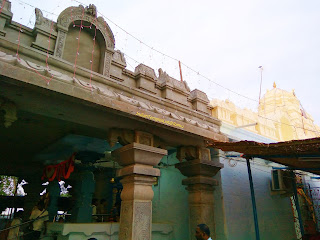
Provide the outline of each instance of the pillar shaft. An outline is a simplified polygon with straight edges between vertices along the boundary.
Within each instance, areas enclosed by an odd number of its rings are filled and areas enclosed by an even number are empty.
[[[49,199],[50,199],[48,207],[49,219],[50,222],[52,222],[57,214],[58,208],[58,200],[60,196],[60,191],[61,191],[59,182],[57,180],[53,180],[55,181],[50,182],[47,189],[49,193]]]
[[[211,237],[215,236],[215,232],[214,209],[214,197],[213,193],[214,189],[213,186],[201,183],[197,184],[188,185],[187,189],[189,194],[188,198],[189,208],[189,229],[190,239],[194,239],[195,231],[197,224],[205,223],[209,228],[211,232]]]
[[[95,183],[93,171],[94,169],[93,164],[99,159],[105,155],[103,154],[92,151],[88,151],[84,150],[85,151],[80,151],[75,155],[76,159],[81,160],[81,164],[82,165],[78,166],[79,172],[79,176],[76,183],[74,187],[74,191],[73,192],[75,196],[75,204],[72,210],[72,221],[79,223],[85,223],[92,222],[92,216],[93,210],[92,205],[92,197],[94,193],[95,189]]]
[[[184,176],[188,177],[182,181],[182,184],[187,186],[186,188],[189,194],[188,196],[189,210],[189,239],[194,239],[195,235],[196,225],[204,223],[209,227],[211,233],[211,237],[215,239],[214,205],[214,186],[218,185],[218,181],[212,178],[216,175],[223,166],[220,162],[211,160],[210,150],[205,148],[187,147],[181,147],[178,151],[178,157],[181,163],[176,164],[176,166]],[[183,159],[187,159],[189,161],[182,162]]]
[[[75,188],[73,193],[75,194],[75,204],[72,210],[72,221],[74,222],[81,223],[85,223],[92,222],[92,205],[91,207],[92,197],[95,189],[95,185],[94,176],[91,170],[87,169],[82,169],[79,175],[79,179],[74,187]]]
[[[152,167],[158,164],[163,156],[167,154],[167,151],[153,147],[137,143],[132,143],[114,151],[112,154],[116,157],[117,161],[123,168],[118,171],[118,176],[124,177],[121,181],[123,188],[121,195],[122,202],[121,205],[119,240],[138,240],[143,239],[147,240],[151,239],[152,213],[152,199],[154,194],[152,188],[155,176],[160,176],[160,170]]]
[[[124,177],[121,182],[123,185],[123,189],[121,195],[122,202],[121,204],[120,227],[120,232],[119,239],[151,239],[152,213],[152,199],[154,194],[152,189],[152,185],[154,181],[153,176],[146,176],[136,174]]]

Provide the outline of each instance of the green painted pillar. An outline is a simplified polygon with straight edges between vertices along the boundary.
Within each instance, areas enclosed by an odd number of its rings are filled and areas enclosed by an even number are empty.
[[[73,222],[80,223],[87,223],[92,222],[92,206],[91,208],[92,197],[95,191],[95,183],[93,171],[94,169],[93,163],[97,160],[104,156],[104,154],[88,151],[83,151],[76,154],[76,159],[81,160],[81,165],[77,167],[79,171],[79,177],[74,187],[75,200],[75,204],[72,210],[72,214],[71,218]]]
[[[83,171],[82,169],[79,175],[79,179],[75,187],[75,191],[74,192],[76,196],[76,200],[75,205],[72,211],[72,218],[73,222],[81,223],[85,223],[92,222],[92,208],[91,206],[92,196],[94,192],[95,186],[94,176],[92,172],[88,169],[84,169]]]
[[[49,215],[49,221],[52,222],[57,213],[58,209],[58,200],[60,196],[60,191],[61,191],[59,182],[57,180],[53,180],[55,181],[50,182],[47,189],[49,193],[49,201],[48,210],[47,208]]]

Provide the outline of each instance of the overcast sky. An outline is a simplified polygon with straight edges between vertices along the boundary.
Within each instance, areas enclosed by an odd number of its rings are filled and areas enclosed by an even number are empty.
[[[289,91],[295,89],[296,94],[305,110],[313,116],[316,123],[320,125],[320,113],[318,105],[320,101],[319,83],[320,69],[320,35],[319,31],[320,15],[320,0],[314,0],[305,1],[299,0],[244,0],[172,1],[165,0],[159,1],[146,0],[124,1],[120,0],[112,1],[101,0],[97,1],[80,0],[86,5],[93,2],[100,13],[143,42],[139,42],[106,19],[116,38],[116,47],[127,54],[128,68],[133,69],[138,63],[131,59],[144,63],[154,68],[156,72],[160,67],[179,80],[178,62],[152,50],[156,49],[182,62],[183,77],[188,83],[191,89],[197,88],[206,92],[210,98],[230,99],[240,106],[253,109],[257,107],[258,103],[260,83],[260,73],[259,66],[263,66],[262,96],[276,81],[277,87]],[[56,21],[58,14],[68,6],[78,6],[79,2],[68,0],[53,0],[49,1],[37,0],[12,0],[13,20],[32,28],[35,20],[34,8],[24,3],[43,9],[44,16]],[[253,101],[227,90],[228,89],[255,100]],[[149,44],[153,49],[146,47],[143,43]],[[44,11],[53,12],[55,16]],[[185,66],[191,67],[195,73]]]

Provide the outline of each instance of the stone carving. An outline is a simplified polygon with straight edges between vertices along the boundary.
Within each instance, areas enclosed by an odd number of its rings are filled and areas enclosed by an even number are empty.
[[[115,43],[114,35],[113,34],[109,26],[102,17],[97,17],[97,12],[96,7],[92,4],[90,4],[89,7],[85,8],[81,5],[77,7],[70,7],[61,12],[61,13],[58,18],[57,22],[57,26],[59,31],[63,30],[63,31],[67,32],[69,27],[71,24],[73,25],[75,21],[80,20],[91,23],[96,26],[97,30],[99,30],[102,34],[106,43],[106,46],[109,48],[114,49]]]
[[[8,55],[5,53],[0,51],[0,61],[19,66],[20,67],[31,71],[35,71],[45,76],[49,77],[48,80],[52,78],[53,79],[66,83],[73,84],[83,87],[102,95],[133,105],[145,110],[154,112],[174,119],[179,120],[198,127],[209,130],[216,133],[219,133],[219,127],[215,125],[209,125],[206,123],[200,123],[199,121],[193,120],[183,116],[179,115],[177,112],[173,113],[163,109],[153,106],[149,103],[133,99],[111,90],[110,91],[106,85],[102,88],[84,81],[74,78],[62,73],[49,69],[48,70],[45,66],[41,66],[30,61],[26,61],[21,58],[18,59],[16,56]],[[65,38],[65,33],[60,30],[61,39]],[[114,144],[118,141],[116,138]]]
[[[133,239],[142,240],[147,240],[151,239],[151,202],[135,202],[134,205],[135,208],[134,213],[134,221],[135,231]]]
[[[190,96],[189,96],[191,101],[195,99],[198,99],[203,101],[204,102],[209,103],[209,98],[208,100],[207,94],[197,89],[193,89],[195,90],[191,91]]]
[[[150,146],[154,146],[154,140],[153,135],[148,133],[139,131],[135,131],[135,142]]]
[[[135,73],[136,75],[138,74],[142,74],[153,79],[156,79],[156,75],[155,74],[154,69],[143,64],[139,64],[135,69]]]
[[[129,237],[131,236],[132,227],[131,223],[131,219],[128,217],[133,215],[133,211],[132,204],[130,201],[122,201],[121,206],[121,212],[119,237],[119,239],[128,240],[133,238]]]
[[[56,44],[55,56],[62,58],[62,55],[65,41],[66,37],[66,32],[63,31],[59,31],[58,36],[58,38]]]
[[[7,0],[2,0],[0,3],[1,13],[2,15],[6,15],[8,17],[12,17],[13,13],[12,15],[11,8],[11,2]]]
[[[35,8],[35,10],[36,24],[37,24],[41,25],[43,20],[43,15],[42,11],[38,8]]]
[[[110,72],[111,58],[111,54],[107,52],[105,54],[104,64],[104,68],[103,75],[108,77],[110,76]]]
[[[168,85],[178,90],[185,92],[190,92],[190,89],[186,81],[181,82],[171,77],[165,72],[160,68],[158,71],[159,72],[158,83],[161,87],[165,85]]]
[[[165,116],[170,116],[170,112],[163,109],[161,109],[156,107],[152,107],[153,110],[157,113],[161,114]]]
[[[167,146],[166,143],[156,136],[154,136],[154,147],[160,148],[162,149],[166,149]]]
[[[0,2],[0,13],[1,17],[0,24],[0,36],[6,36],[6,31],[4,29],[5,25],[6,25],[11,22],[13,14],[12,15],[11,8],[11,2],[9,1],[3,0],[1,1]]]
[[[178,160],[181,162],[185,159],[188,161],[196,159],[199,159],[203,161],[211,161],[210,150],[206,148],[202,148],[194,146],[182,146],[178,148],[177,155]]]
[[[126,102],[132,104],[130,105],[138,106],[139,102],[138,101],[131,98],[129,98],[125,96],[119,94],[119,100]]]
[[[123,53],[119,50],[116,50],[113,55],[113,56],[112,60],[117,63],[125,67],[126,67],[126,60]]]
[[[94,17],[98,16],[97,15],[97,13],[96,6],[93,4],[89,4],[89,6],[85,8],[86,15],[87,14],[88,14]]]
[[[180,162],[181,162],[185,159],[188,160],[192,160],[197,158],[197,147],[193,146],[182,146],[184,147],[179,147],[177,153],[177,157]]]
[[[129,130],[125,129],[113,128],[115,129],[110,129],[110,131],[108,133],[107,140],[111,147],[113,147],[118,141],[121,145],[125,146],[126,145],[134,142],[135,136],[134,131]]]
[[[7,128],[11,126],[13,122],[15,122],[17,119],[16,112],[16,108],[15,104],[5,99],[1,98],[0,99],[0,110],[3,110],[4,112],[4,126]]]
[[[52,23],[52,21],[51,20],[44,17],[42,12],[39,8],[35,8],[35,18],[36,16],[35,28],[42,26],[43,27],[48,31],[48,35],[50,32],[51,31],[52,33],[50,34],[56,34],[56,23]],[[52,28],[52,32],[51,29],[51,27]]]

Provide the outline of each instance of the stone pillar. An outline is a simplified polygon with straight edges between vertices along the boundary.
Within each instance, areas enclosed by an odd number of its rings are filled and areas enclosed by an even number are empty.
[[[105,155],[94,152],[88,151],[83,151],[76,154],[76,159],[81,160],[82,165],[78,167],[79,169],[79,177],[74,187],[75,188],[73,192],[75,195],[75,204],[72,210],[72,214],[71,218],[73,222],[80,223],[85,223],[92,222],[92,207],[91,205],[92,201],[92,197],[95,190],[95,184],[94,175],[92,171],[94,170],[93,163]]]
[[[211,160],[210,150],[205,148],[191,147],[180,147],[177,156],[181,162],[175,165],[184,176],[188,177],[182,181],[182,184],[187,186],[186,188],[189,193],[188,199],[189,207],[189,238],[194,239],[196,227],[198,224],[205,223],[210,229],[212,238],[215,239],[214,205],[214,196],[213,194],[214,188],[218,183],[215,179],[211,178],[224,166],[222,164]],[[182,162],[183,158],[187,160],[186,162]]]
[[[53,180],[55,181],[50,182],[47,188],[47,190],[49,193],[49,202],[48,209],[49,217],[49,221],[52,222],[57,214],[58,208],[58,200],[60,196],[60,191],[61,191],[59,182],[57,180]]]
[[[123,168],[118,171],[118,176],[123,177],[121,181],[123,188],[121,195],[122,202],[121,206],[119,240],[138,240],[140,239],[151,240],[152,213],[152,199],[154,194],[152,188],[155,176],[160,176],[160,170],[152,167],[157,165],[163,156],[168,154],[166,150],[165,150],[142,144],[135,142],[113,151],[112,155],[116,157],[117,161]]]

